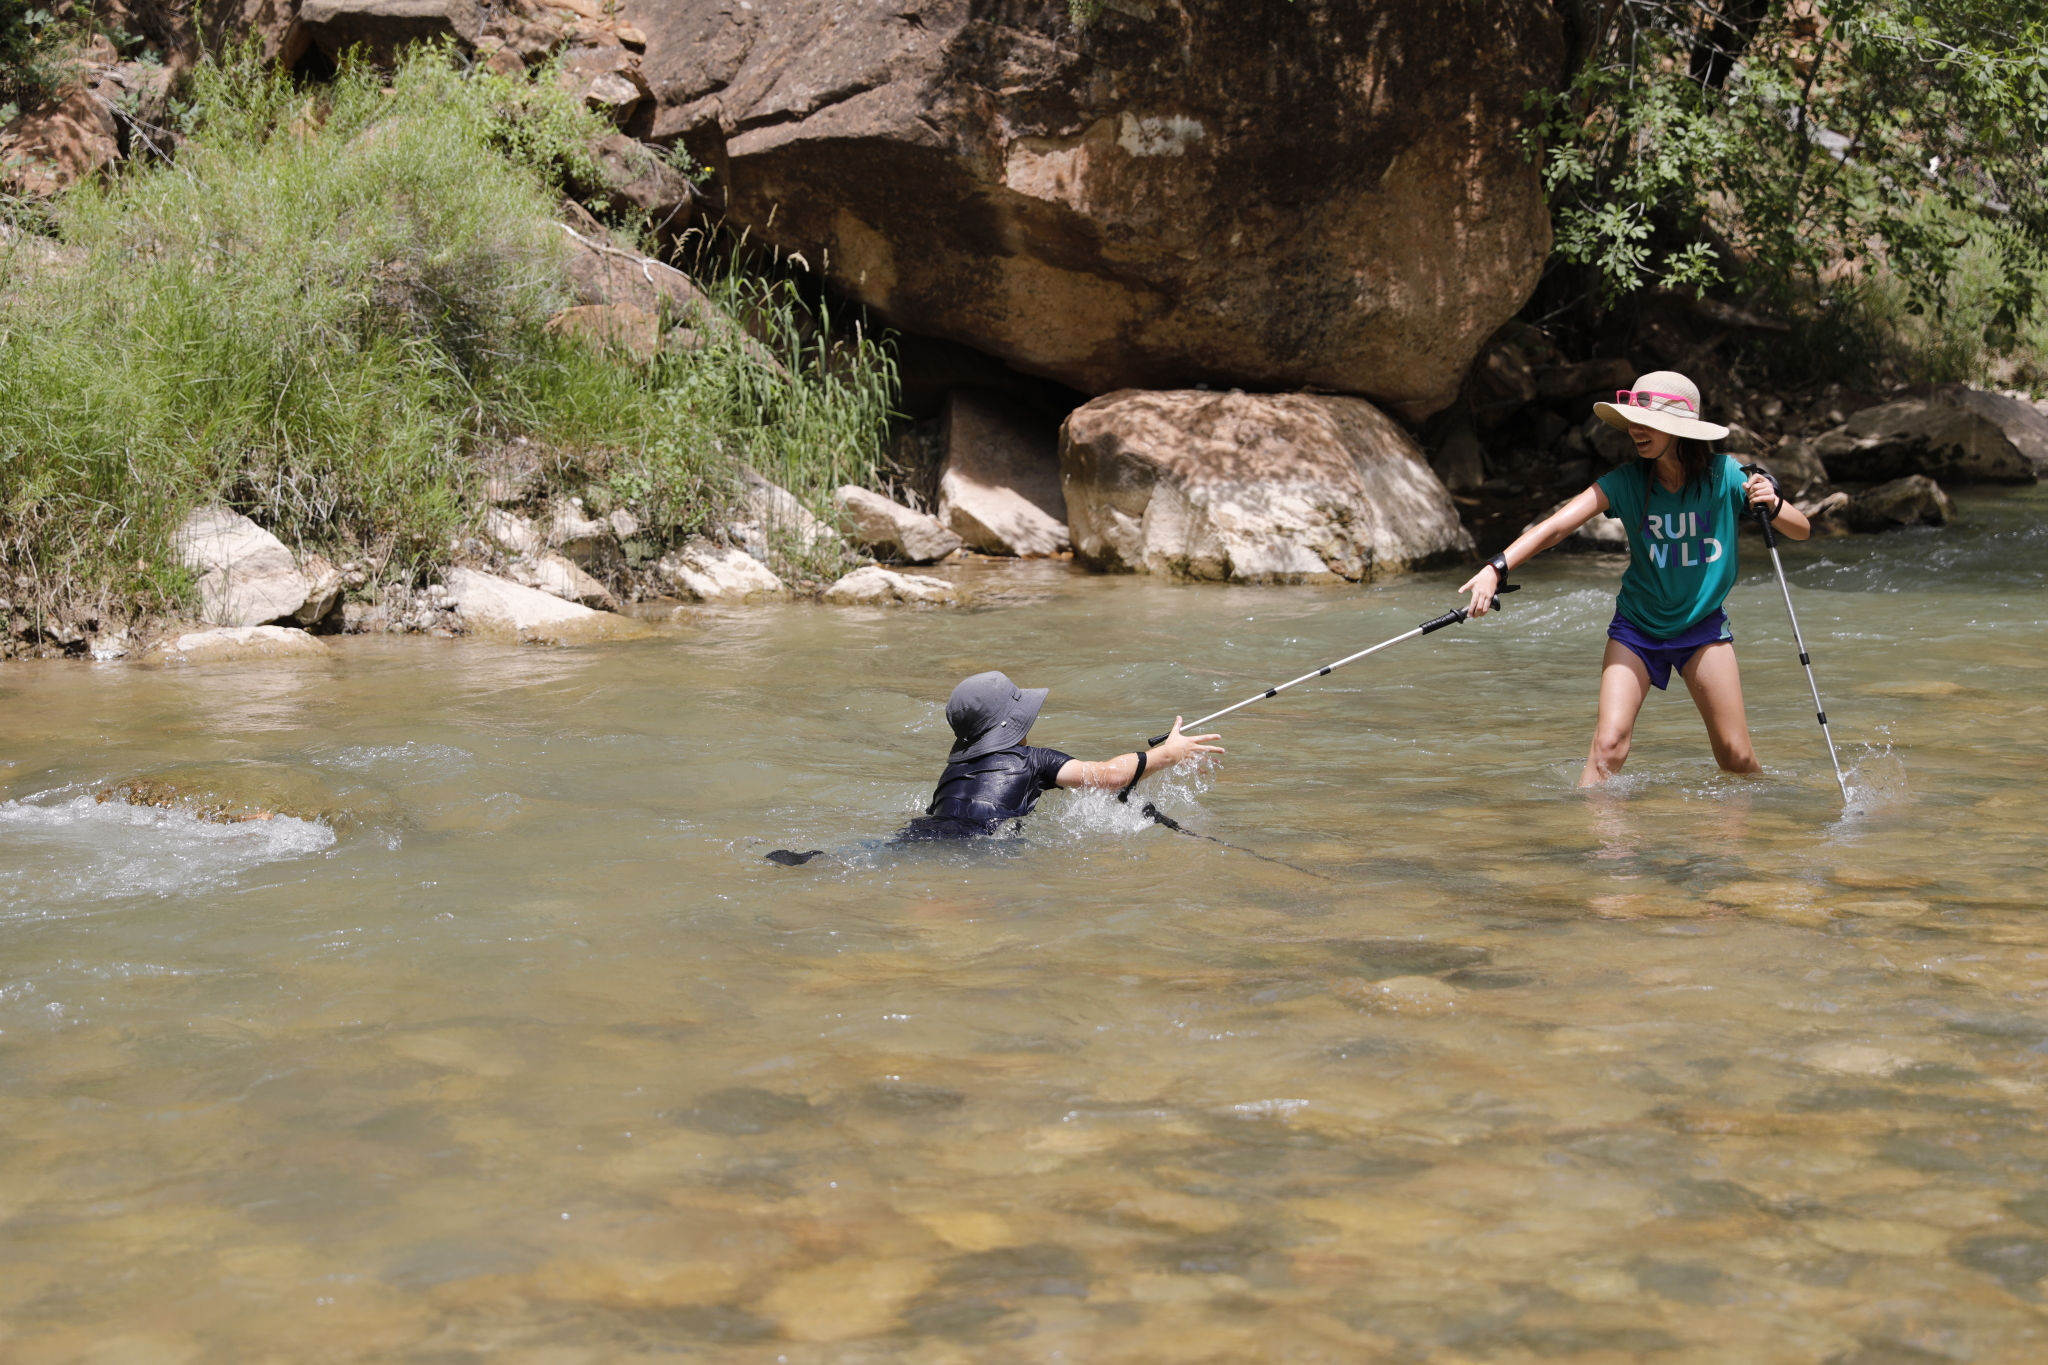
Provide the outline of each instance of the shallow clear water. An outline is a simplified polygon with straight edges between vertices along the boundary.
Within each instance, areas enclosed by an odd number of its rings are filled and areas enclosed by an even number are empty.
[[[1618,565],[1551,556],[1503,615],[1412,642],[1231,720],[1226,767],[1146,784],[1179,820],[1307,872],[1146,826],[1100,797],[1048,796],[1023,838],[974,848],[892,852],[879,842],[924,800],[947,741],[941,703],[957,677],[993,666],[1054,692],[1033,739],[1092,757],[1437,614],[1462,574],[1430,574],[1361,590],[1180,588],[1033,565],[977,572],[986,607],[931,614],[801,608],[687,614],[655,640],[564,652],[454,641],[342,641],[334,663],[180,668],[23,664],[0,674],[0,1357],[19,1362],[404,1361],[567,1365],[681,1353],[714,1361],[2028,1361],[2043,1358],[2048,1247],[2048,923],[2041,920],[2048,494],[1966,498],[1966,526],[1792,548],[1787,565],[1858,798],[1843,814],[1760,545],[1730,606],[1766,778],[1719,776],[1683,695],[1653,697],[1627,777],[1597,796],[1575,791]],[[90,799],[107,782],[192,764],[314,792],[353,818],[219,825]],[[761,860],[781,846],[829,852],[794,870]]]

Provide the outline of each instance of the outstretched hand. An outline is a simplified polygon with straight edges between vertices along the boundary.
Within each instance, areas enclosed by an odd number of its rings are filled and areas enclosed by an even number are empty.
[[[1221,746],[1207,743],[1221,738],[1219,733],[1191,736],[1182,733],[1183,718],[1177,716],[1166,739],[1147,753],[1148,764],[1155,766],[1172,766],[1189,757],[1204,754],[1226,752]]]
[[[1470,595],[1470,602],[1467,611],[1470,618],[1478,618],[1488,613],[1494,607],[1502,582],[1501,577],[1491,564],[1485,564],[1457,590]]]

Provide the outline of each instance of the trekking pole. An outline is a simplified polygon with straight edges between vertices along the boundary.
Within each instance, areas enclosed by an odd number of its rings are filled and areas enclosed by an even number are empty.
[[[1796,616],[1771,519],[1760,505],[1751,504],[1751,513],[1757,520],[1770,553],[1798,650],[1799,659],[1804,669],[1836,778],[1845,803],[1850,799],[1845,777],[1841,769],[1825,711],[1810,660]],[[1770,474],[1760,466],[1752,464],[1741,467],[1746,474]]]
[[[1271,687],[1251,697],[1183,726],[1183,732],[1190,731],[1260,700],[1268,699],[1303,682],[1324,676],[1343,666],[1392,646],[1468,620],[1469,611],[1458,607],[1401,634],[1341,659],[1288,682]],[[1492,601],[1492,607],[1498,610],[1501,596],[1519,590],[1520,586],[1501,582]],[[1163,743],[1170,735],[1162,734],[1149,739],[1148,743],[1153,746]]]

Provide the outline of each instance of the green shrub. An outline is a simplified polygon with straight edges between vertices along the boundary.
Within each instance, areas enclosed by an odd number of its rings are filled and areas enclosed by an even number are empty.
[[[714,288],[723,303],[745,311],[766,345],[719,340],[644,370],[544,333],[545,318],[570,301],[562,271],[568,239],[552,224],[561,181],[589,174],[587,146],[604,128],[543,74],[534,81],[455,71],[443,51],[418,49],[391,78],[351,66],[330,86],[308,92],[243,52],[195,72],[188,140],[175,167],[133,166],[110,182],[76,187],[53,211],[67,259],[44,264],[48,244],[18,231],[3,245],[9,306],[0,330],[0,567],[23,596],[74,614],[182,606],[191,589],[168,555],[168,535],[193,505],[221,499],[292,542],[415,577],[446,555],[475,515],[478,478],[471,447],[521,434],[554,453],[559,471],[614,478],[668,535],[701,528],[730,493],[737,461],[749,461],[820,507],[832,483],[872,475],[894,387],[886,356],[868,340],[834,348],[788,288],[735,275]]]

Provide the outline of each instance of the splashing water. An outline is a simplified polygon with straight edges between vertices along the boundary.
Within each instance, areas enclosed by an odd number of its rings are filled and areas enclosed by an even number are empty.
[[[189,894],[228,883],[251,868],[324,850],[336,843],[331,828],[291,817],[227,824],[204,821],[185,811],[141,807],[80,795],[68,798],[0,802],[0,838],[5,840],[8,855],[0,865],[0,918],[32,918],[77,907],[97,907],[128,898]]]

